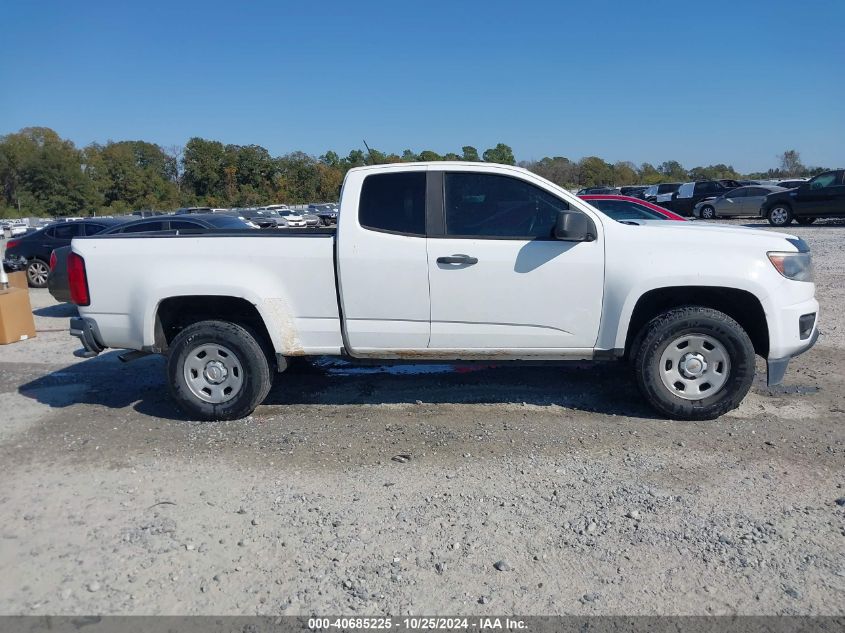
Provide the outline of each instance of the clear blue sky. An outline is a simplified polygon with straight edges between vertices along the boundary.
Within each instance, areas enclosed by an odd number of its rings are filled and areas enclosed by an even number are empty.
[[[143,139],[169,146],[199,135],[228,143],[264,145],[275,155],[298,149],[318,155],[331,148],[344,155],[363,140],[384,151],[420,150],[459,151],[464,143],[483,149],[500,141],[510,144],[519,160],[555,155],[653,162],[676,159],[688,167],[725,161],[743,172],[769,168],[784,149],[797,148],[807,165],[845,166],[845,1],[620,1],[466,2],[275,1],[127,2],[33,2],[4,2],[0,60],[0,134],[33,125],[49,126],[80,145],[108,140]]]

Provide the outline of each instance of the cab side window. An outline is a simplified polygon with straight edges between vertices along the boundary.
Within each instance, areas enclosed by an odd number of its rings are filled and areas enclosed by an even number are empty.
[[[425,236],[425,206],[426,172],[422,171],[375,174],[366,177],[362,186],[359,207],[359,221],[362,227],[378,231],[417,236]]]
[[[558,212],[569,209],[568,203],[527,182],[512,177],[489,174],[455,172],[445,174],[445,233],[449,236],[472,237],[493,237],[519,239],[552,238]]]

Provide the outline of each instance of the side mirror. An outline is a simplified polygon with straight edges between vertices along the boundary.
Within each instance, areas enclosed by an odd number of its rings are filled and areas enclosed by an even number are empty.
[[[592,219],[585,214],[578,211],[567,210],[563,210],[558,212],[554,229],[554,237],[559,240],[581,242],[589,242],[594,241],[597,237],[597,232],[596,227]]]

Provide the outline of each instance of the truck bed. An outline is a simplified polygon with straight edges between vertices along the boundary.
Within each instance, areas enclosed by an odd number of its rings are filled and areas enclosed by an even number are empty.
[[[85,258],[91,305],[80,307],[80,314],[96,319],[102,339],[114,347],[137,349],[152,348],[155,343],[155,314],[162,298],[181,296],[223,296],[243,298],[253,304],[268,323],[279,323],[282,330],[269,333],[277,350],[286,354],[338,353],[342,346],[335,280],[334,255],[334,227],[322,229],[292,229],[235,231],[215,230],[148,235],[138,234],[109,235],[73,239],[72,250]]]

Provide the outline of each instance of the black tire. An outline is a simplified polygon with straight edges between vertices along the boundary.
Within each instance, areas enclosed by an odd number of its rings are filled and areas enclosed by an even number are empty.
[[[799,225],[810,225],[814,223],[817,219],[816,217],[797,217],[796,220]]]
[[[192,418],[204,420],[234,420],[248,416],[266,397],[272,385],[271,363],[268,357],[266,344],[262,345],[261,339],[240,325],[224,321],[209,320],[195,323],[182,330],[174,339],[168,352],[167,365],[168,382],[171,395],[179,407]],[[207,402],[196,395],[186,379],[186,363],[193,352],[201,347],[219,345],[234,354],[237,372],[232,374],[241,376],[241,383],[234,395],[222,402]]]
[[[682,420],[707,420],[714,419],[737,407],[749,391],[755,375],[755,352],[749,336],[737,322],[727,315],[714,309],[698,306],[683,306],[663,313],[651,320],[645,327],[637,348],[633,350],[635,376],[641,392],[654,408],[671,419]],[[663,355],[671,344],[687,335],[701,334],[720,343],[729,361],[726,380],[714,393],[697,400],[684,399],[673,392],[664,384],[661,373],[666,369],[660,366]]]
[[[777,203],[768,210],[766,215],[769,223],[773,226],[782,227],[789,225],[793,218],[792,210],[787,204]]]
[[[700,217],[703,219],[716,219],[715,208],[709,205],[706,205],[701,208],[700,213]]]
[[[30,287],[37,288],[47,288],[49,271],[49,264],[40,259],[35,258],[29,261],[26,268],[27,279]]]

